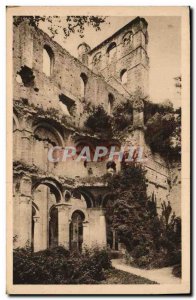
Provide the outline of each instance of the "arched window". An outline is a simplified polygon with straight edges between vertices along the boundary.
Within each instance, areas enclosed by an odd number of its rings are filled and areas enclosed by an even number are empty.
[[[109,63],[111,63],[116,53],[116,43],[114,42],[112,42],[109,46],[107,50],[108,55],[109,59]]]
[[[93,58],[93,64],[95,65],[99,63],[101,59],[101,52],[99,52],[95,54]]]
[[[126,84],[127,82],[127,71],[128,70],[124,69],[120,72],[120,79],[122,83],[122,84]]]
[[[85,97],[86,89],[86,87],[88,79],[87,75],[85,73],[81,73],[80,77],[81,85],[81,97]]]
[[[43,71],[48,77],[52,75],[53,71],[54,63],[54,54],[51,48],[47,45],[45,45],[43,49]]]
[[[82,251],[83,237],[83,224],[85,217],[83,212],[78,210],[74,211],[76,212],[73,212],[70,225],[70,250]]]
[[[111,115],[112,111],[115,98],[114,98],[113,94],[109,93],[108,98],[108,114]]]
[[[123,44],[126,45],[130,44],[132,41],[133,35],[134,34],[130,31],[126,33],[123,38]]]

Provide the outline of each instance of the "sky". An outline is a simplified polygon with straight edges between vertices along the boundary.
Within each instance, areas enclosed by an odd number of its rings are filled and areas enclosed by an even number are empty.
[[[145,18],[148,23],[149,44],[148,45],[148,55],[150,60],[149,81],[149,95],[152,102],[161,102],[168,99],[172,101],[175,107],[179,107],[181,103],[180,95],[176,91],[173,78],[181,75],[181,21],[180,17],[156,16],[151,17],[140,16]],[[53,39],[56,41],[64,48],[70,52],[73,56],[77,57],[77,47],[80,43],[85,42],[92,48],[101,42],[136,17],[124,16],[122,17],[112,16],[107,18],[107,23],[103,23],[101,26],[101,31],[96,32],[93,28],[86,26],[84,33],[84,37],[80,38],[78,34],[73,34],[66,39],[63,38],[63,34],[59,34]],[[40,24],[41,29],[42,29],[48,33],[46,24]]]

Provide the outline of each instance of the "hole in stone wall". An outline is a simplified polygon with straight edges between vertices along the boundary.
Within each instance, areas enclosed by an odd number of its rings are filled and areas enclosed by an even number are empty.
[[[111,63],[116,53],[116,48],[117,46],[115,42],[112,42],[109,46],[107,50],[109,61],[109,63]]]
[[[20,71],[17,72],[18,78],[19,82],[21,77],[22,83],[23,83],[25,87],[33,87],[34,85],[34,81],[35,77],[33,73],[32,69],[24,65],[24,66],[21,67]]]
[[[23,82],[21,77],[18,73],[16,76],[16,81],[20,84],[24,83]]]
[[[60,94],[59,97],[59,101],[64,114],[69,115],[69,116],[74,114],[76,106],[75,103],[75,101],[68,97],[63,94]]]

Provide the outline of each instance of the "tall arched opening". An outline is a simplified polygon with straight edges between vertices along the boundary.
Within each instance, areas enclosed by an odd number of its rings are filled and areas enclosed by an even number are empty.
[[[37,252],[38,251],[43,250],[49,247],[53,247],[58,245],[58,212],[55,205],[60,202],[62,196],[60,191],[58,187],[53,182],[45,181],[38,182],[34,185],[33,190],[33,196],[32,219],[32,234],[31,232],[32,240],[31,242],[33,251]]]
[[[75,211],[74,211],[71,218],[70,229],[70,250],[74,251],[78,251],[80,252],[82,251],[83,237],[83,224],[85,217],[84,213],[82,211],[78,210],[77,210]]]

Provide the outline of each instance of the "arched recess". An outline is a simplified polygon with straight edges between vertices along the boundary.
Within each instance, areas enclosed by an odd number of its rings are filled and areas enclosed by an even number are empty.
[[[82,251],[83,237],[83,223],[85,219],[85,217],[84,213],[80,210],[75,210],[72,214],[71,219],[70,228],[70,250],[74,251]]]
[[[116,48],[117,46],[115,42],[113,42],[108,46],[107,51],[107,53],[109,61],[110,64],[113,60],[113,59],[116,54]]]
[[[101,61],[101,52],[99,52],[95,54],[93,58],[93,64],[96,65]]]
[[[73,190],[73,192],[71,193],[76,195],[76,191],[77,191],[77,195],[81,194],[83,197],[86,203],[88,209],[89,208],[95,207],[95,201],[94,197],[91,192],[90,192],[86,189],[83,187],[79,187],[79,188]]]
[[[88,80],[88,78],[86,74],[85,73],[81,73],[80,76],[80,84],[81,92],[80,90],[81,94],[81,97],[85,97],[86,93],[86,88]]]
[[[112,207],[112,206],[114,202],[114,194],[110,193],[105,193],[107,194],[103,195],[100,203],[100,207],[104,208],[108,208]]]
[[[34,126],[33,130],[35,138],[39,139],[37,140],[47,141],[53,145],[54,146],[64,146],[64,141],[61,134],[60,133],[56,128],[47,122],[40,122]]]
[[[61,187],[59,183],[50,179],[46,178],[42,178],[44,179],[40,179],[34,182],[32,189],[32,193],[33,195],[35,191],[39,185],[43,185],[47,186],[50,190],[50,192],[54,194],[56,199],[56,203],[57,203],[61,202],[63,198],[61,190]]]
[[[126,45],[130,44],[132,42],[133,38],[133,32],[132,31],[128,31],[123,37],[123,44]]]
[[[50,162],[48,156],[48,155],[51,148],[56,146],[61,147],[65,146],[64,145],[64,141],[62,136],[58,129],[53,125],[49,124],[49,122],[40,122],[34,126],[33,131],[34,141],[33,152],[34,150],[33,160],[35,164],[40,166],[45,170],[46,168],[50,170],[54,170],[52,169],[55,168],[57,163],[53,164],[51,159]],[[62,151],[58,149],[54,149],[51,154],[52,158],[53,159],[55,159],[58,163],[58,158],[61,162],[62,155]]]
[[[120,79],[122,84],[126,84],[127,82],[127,71],[128,70],[124,69],[120,72]]]
[[[32,192],[33,198],[32,221],[32,248],[36,251],[46,249],[49,245],[54,244],[57,239],[58,242],[58,226],[54,229],[54,225],[58,224],[58,214],[56,214],[49,212],[49,207],[55,207],[56,203],[60,202],[62,198],[62,194],[59,185],[55,182],[51,180],[47,179],[42,179],[36,181],[33,185]],[[49,228],[47,227],[49,223]],[[52,217],[52,221],[50,221]]]
[[[43,50],[43,71],[46,75],[46,76],[50,77],[52,75],[54,67],[54,54],[52,48],[48,45],[44,45]]]
[[[109,93],[108,96],[108,114],[111,115],[112,113],[114,103],[115,99],[112,93]]]

